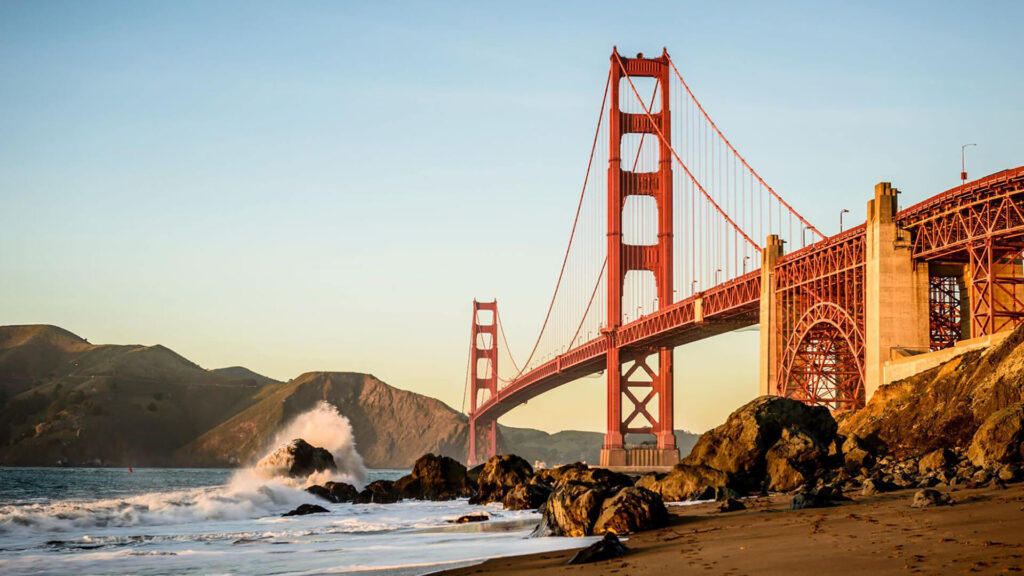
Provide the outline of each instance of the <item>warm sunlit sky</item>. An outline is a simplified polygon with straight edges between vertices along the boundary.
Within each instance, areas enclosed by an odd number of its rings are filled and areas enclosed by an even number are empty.
[[[365,370],[392,384],[461,405],[472,298],[498,298],[513,350],[522,356],[539,327],[567,239],[613,44],[625,54],[656,53],[666,45],[689,83],[726,135],[774,188],[825,232],[836,232],[841,208],[859,222],[876,181],[893,181],[907,205],[957,184],[961,143],[976,142],[967,159],[972,178],[1024,163],[1024,2],[881,2],[842,7],[827,2],[682,2],[607,4],[595,2],[80,2],[0,1],[0,324],[56,323],[96,343],[161,343],[208,368],[239,364],[283,380],[311,370]],[[748,331],[677,349],[677,427],[700,431],[720,423],[731,409],[756,394],[757,334]],[[504,417],[503,423],[548,429],[604,429],[604,380],[588,379],[548,394]]]

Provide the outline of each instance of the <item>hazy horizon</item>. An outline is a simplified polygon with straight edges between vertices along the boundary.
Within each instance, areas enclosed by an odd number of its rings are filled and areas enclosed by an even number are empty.
[[[369,372],[391,385],[438,398],[458,410],[462,401],[472,299],[497,299],[514,353],[524,355],[540,327],[569,232],[613,44],[624,54],[669,51],[698,98],[751,165],[800,212],[827,234],[838,232],[840,210],[849,209],[846,226],[861,222],[875,182],[892,181],[906,206],[959,184],[960,145],[970,142],[966,167],[971,180],[1021,163],[1024,79],[1024,43],[1015,27],[1024,15],[1020,2],[871,4],[857,8],[814,3],[758,4],[649,3],[624,12],[610,4],[580,2],[503,5],[432,4],[108,3],[10,2],[0,4],[0,70],[7,82],[0,96],[0,324],[54,324],[98,344],[162,344],[207,368],[241,365],[281,381],[317,370]],[[757,334],[742,331],[676,349],[676,428],[703,432],[757,392]],[[509,426],[604,431],[604,378],[587,378],[534,399],[501,419]]]

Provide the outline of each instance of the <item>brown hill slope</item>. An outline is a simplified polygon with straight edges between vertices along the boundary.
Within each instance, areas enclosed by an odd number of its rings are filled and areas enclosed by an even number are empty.
[[[119,345],[94,345],[58,327],[42,326],[0,326],[0,463],[10,465],[51,465],[61,462],[80,464],[99,462],[116,465],[170,465],[172,452],[231,415],[251,405],[262,386],[251,379],[237,380],[207,371],[163,346]]]
[[[177,453],[179,460],[210,466],[223,465],[235,459],[243,463],[252,462],[267,446],[278,429],[300,414],[313,408],[322,400],[333,405],[351,421],[358,451],[370,467],[407,467],[420,455],[431,452],[464,459],[468,430],[465,417],[438,400],[392,387],[369,375],[355,373],[311,372],[302,375],[288,383],[263,392],[258,402],[201,436]]]
[[[921,455],[939,448],[967,447],[980,424],[996,411],[1022,402],[1024,394],[1024,327],[1020,327],[999,344],[987,349],[964,354],[928,371],[882,387],[875,393],[865,408],[839,418],[839,432],[844,435],[854,435],[879,445],[884,451],[901,458]]]

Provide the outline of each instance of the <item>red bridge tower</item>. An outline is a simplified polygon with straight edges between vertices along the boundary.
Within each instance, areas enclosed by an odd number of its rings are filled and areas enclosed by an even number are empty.
[[[680,461],[673,428],[673,364],[672,347],[661,347],[632,350],[621,349],[616,341],[617,330],[622,324],[623,285],[628,271],[653,273],[658,295],[657,304],[659,309],[673,303],[673,208],[669,95],[669,58],[667,52],[656,58],[623,58],[613,50],[611,64],[607,198],[607,318],[608,324],[604,331],[608,342],[607,365],[607,430],[601,454],[601,466],[670,466]],[[623,213],[629,196],[652,196],[657,208],[658,233],[656,244],[626,244],[623,235]],[[621,80],[637,77],[653,78],[660,86],[660,111],[636,114],[620,110]],[[624,169],[622,165],[622,139],[630,133],[658,139],[658,169],[654,172],[640,172]],[[625,443],[625,434],[653,434],[657,441],[656,448],[628,448]],[[627,92],[635,89],[630,81],[624,85]],[[630,412],[623,411],[623,398]],[[656,407],[657,417],[652,412],[652,402]]]
[[[497,364],[498,358],[497,341],[497,302],[479,302],[474,299],[473,306],[472,340],[471,344],[470,389],[471,393],[468,443],[469,447],[468,465],[472,466],[478,462],[476,449],[478,438],[474,415],[480,402],[480,391],[487,391],[490,397],[494,397],[498,391],[498,381]],[[487,454],[493,457],[497,452],[496,420],[491,420],[486,427],[486,432],[488,445]]]

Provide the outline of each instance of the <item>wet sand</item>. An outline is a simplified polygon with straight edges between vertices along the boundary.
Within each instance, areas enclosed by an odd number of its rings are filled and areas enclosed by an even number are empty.
[[[673,516],[670,527],[630,536],[626,544],[631,550],[624,558],[578,566],[566,565],[575,551],[493,559],[478,565],[441,572],[447,575],[491,574],[600,574],[604,575],[683,574],[777,574],[821,576],[827,574],[898,573],[921,574],[991,574],[1020,573],[1024,567],[1024,483],[1005,488],[962,489],[950,492],[955,505],[914,510],[910,506],[915,490],[905,490],[852,500],[835,507],[789,511],[789,496],[781,495],[745,500],[748,510],[721,514],[714,503],[668,507]]]

